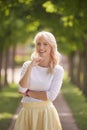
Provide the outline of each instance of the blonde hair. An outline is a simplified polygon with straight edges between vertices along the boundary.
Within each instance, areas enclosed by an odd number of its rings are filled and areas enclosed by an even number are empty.
[[[51,57],[48,69],[48,72],[52,73],[54,69],[54,67],[58,64],[59,60],[59,52],[57,50],[57,45],[56,40],[53,34],[49,32],[45,31],[40,31],[42,32],[37,33],[34,39],[34,43],[36,46],[38,41],[41,37],[42,38],[51,46],[51,52],[50,57]],[[34,57],[38,56],[37,51],[35,48],[34,54],[33,52],[32,57]]]

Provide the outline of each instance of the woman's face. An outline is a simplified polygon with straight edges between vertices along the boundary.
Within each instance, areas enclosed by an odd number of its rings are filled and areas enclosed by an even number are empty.
[[[45,58],[49,58],[50,56],[51,50],[51,46],[50,46],[48,42],[47,44],[47,41],[45,39],[41,38],[37,41],[36,45],[36,49],[39,56]]]

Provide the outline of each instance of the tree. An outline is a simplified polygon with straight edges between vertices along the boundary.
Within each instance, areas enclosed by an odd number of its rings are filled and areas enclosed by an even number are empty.
[[[87,17],[86,13],[87,11],[87,2],[86,0],[80,1],[82,0],[66,0],[64,1],[58,0],[59,1],[49,0],[50,1],[42,0],[41,1],[37,0],[37,2],[34,0],[20,0],[14,1],[16,0],[10,1],[9,0],[5,1],[1,0],[0,3],[0,18],[2,18],[1,22],[0,20],[2,26],[0,30],[3,30],[0,36],[4,45],[2,51],[5,47],[7,43],[9,47],[15,44],[18,44],[19,41],[24,41],[30,36],[34,35],[38,31],[45,29],[52,32],[55,36],[57,40],[58,44],[59,51],[60,51],[68,56],[70,60],[70,72],[71,80],[79,85],[82,84],[80,87],[87,96],[87,87],[86,89],[87,83],[87,75],[86,77],[87,71],[87,49],[86,51],[87,46],[86,41],[87,43],[87,23],[86,25]],[[81,75],[83,75],[83,80],[81,79]],[[6,38],[6,42],[5,39],[3,40],[4,36]],[[78,64],[77,62],[76,58],[77,60],[78,58]],[[80,60],[81,61],[83,62],[81,64]],[[84,56],[84,60],[83,58],[82,56]]]

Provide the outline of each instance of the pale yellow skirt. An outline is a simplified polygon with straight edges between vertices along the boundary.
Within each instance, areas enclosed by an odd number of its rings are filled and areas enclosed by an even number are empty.
[[[41,102],[37,102],[23,103],[23,106],[20,112],[19,113],[18,117],[15,124],[14,130],[62,130],[61,125],[58,114],[52,102],[50,101],[45,101]]]

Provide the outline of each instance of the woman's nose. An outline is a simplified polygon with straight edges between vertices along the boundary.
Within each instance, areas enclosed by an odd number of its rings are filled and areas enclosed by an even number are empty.
[[[40,49],[43,49],[45,47],[42,45],[40,45]]]

